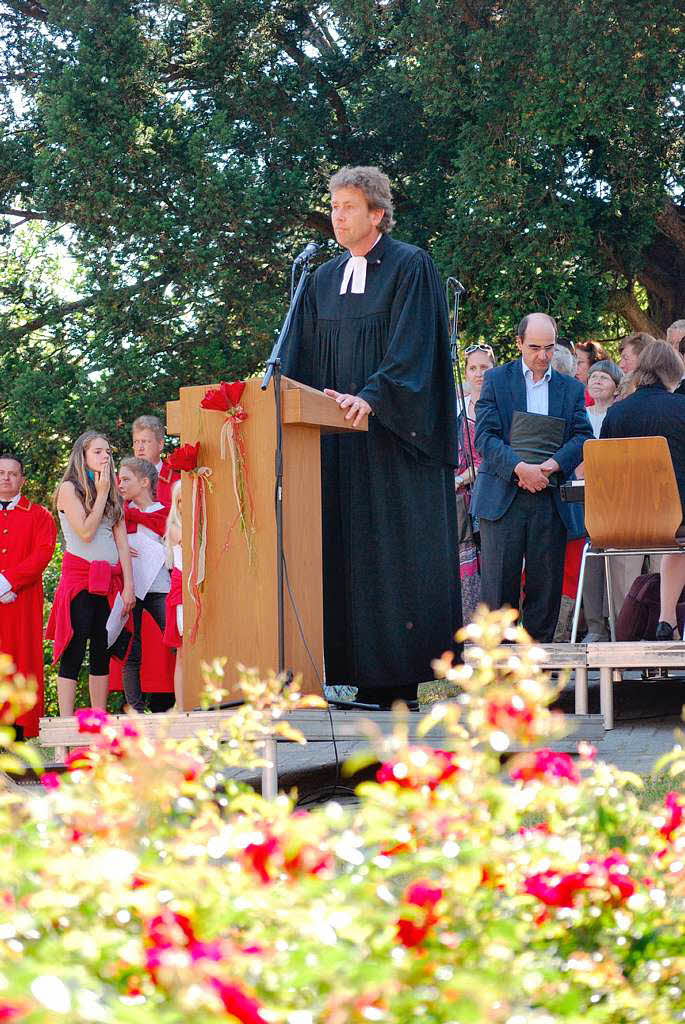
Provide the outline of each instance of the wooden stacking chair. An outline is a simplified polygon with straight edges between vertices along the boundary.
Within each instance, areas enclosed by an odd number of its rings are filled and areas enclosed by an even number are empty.
[[[605,560],[611,641],[615,641],[616,610],[613,604],[611,581],[611,558],[619,555],[685,552],[685,537],[677,536],[683,517],[683,512],[668,445],[664,436],[589,440],[584,445],[585,497],[585,524],[589,538],[583,550],[570,642],[575,644],[582,598],[587,557],[600,557]]]

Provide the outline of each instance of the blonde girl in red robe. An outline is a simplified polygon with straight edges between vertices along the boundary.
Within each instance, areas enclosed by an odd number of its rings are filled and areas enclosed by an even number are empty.
[[[167,567],[171,569],[171,589],[167,596],[166,613],[166,625],[163,639],[167,645],[177,650],[174,674],[174,688],[176,708],[180,710],[183,706],[182,700],[183,696],[182,660],[180,653],[183,633],[182,559],[181,530],[181,482],[177,481],[173,486],[170,509],[165,536],[165,541],[167,552]]]

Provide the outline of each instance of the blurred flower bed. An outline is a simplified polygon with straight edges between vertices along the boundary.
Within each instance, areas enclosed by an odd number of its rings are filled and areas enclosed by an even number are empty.
[[[286,712],[316,702],[250,671],[240,677],[247,702],[218,733],[181,741],[145,736],[134,716],[120,724],[99,711],[79,712],[83,749],[73,752],[65,775],[44,774],[42,796],[6,787],[0,794],[0,1021],[147,1024],[204,1024],[215,1020],[253,1024],[363,1024],[367,1022],[472,1024],[546,1024],[557,1021],[668,1024],[685,1019],[685,754],[679,746],[661,764],[674,778],[665,802],[642,810],[637,793],[642,780],[598,761],[593,749],[581,743],[577,758],[551,751],[548,743],[566,730],[562,716],[548,709],[556,692],[539,668],[539,653],[507,612],[481,613],[462,635],[470,640],[466,664],[454,665],[448,652],[435,664],[436,674],[459,687],[460,699],[433,707],[421,723],[424,741],[438,723],[451,738],[443,750],[409,742],[401,712],[392,738],[375,737],[366,762],[381,761],[376,780],[359,786],[359,805],[345,809],[334,802],[310,812],[298,811],[291,795],[267,802],[229,777],[237,767],[259,766],[263,739],[273,727],[295,740]],[[11,664],[0,660],[1,768],[17,770],[26,759],[40,772],[34,749],[14,742],[10,723],[31,698],[31,684],[11,677]],[[219,661],[206,668],[211,701],[221,697],[225,665]],[[528,748],[501,761],[514,743]]]

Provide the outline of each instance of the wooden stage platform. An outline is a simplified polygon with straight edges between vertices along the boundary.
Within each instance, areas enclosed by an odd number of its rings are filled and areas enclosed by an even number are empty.
[[[306,788],[310,788],[315,777],[329,777],[332,773],[337,775],[337,767],[353,754],[370,747],[373,734],[389,737],[398,718],[390,710],[342,709],[331,706],[330,710],[309,710],[289,713],[283,720],[303,734],[307,742],[304,746],[275,737],[266,741],[264,755],[268,761],[259,779],[251,771],[237,772],[235,777],[260,786],[264,797],[273,798],[279,788],[287,789],[304,776],[313,776]],[[214,731],[235,711],[196,711],[136,716],[136,726],[149,735],[165,735],[180,739],[206,731]],[[67,747],[82,745],[88,740],[88,736],[78,732],[77,720],[73,718],[41,719],[40,741],[43,745],[55,747],[55,768],[64,763]],[[586,740],[595,745],[600,744],[605,732],[600,715],[568,716],[571,733],[562,739],[549,743],[553,749],[575,753],[579,740]],[[406,714],[408,739],[438,749],[442,748],[449,742],[449,734],[439,725],[419,740],[417,729],[427,709]],[[512,746],[505,753],[510,754],[523,748]],[[127,716],[111,716],[115,722]]]
[[[574,753],[581,739],[600,746],[606,731],[614,727],[613,689],[622,669],[649,668],[668,668],[685,670],[685,643],[640,643],[566,644],[545,645],[543,667],[550,672],[569,673],[573,681],[575,714],[566,716],[571,733],[562,740],[550,744],[554,749]],[[369,734],[375,731],[386,737],[391,733],[395,720],[392,711],[338,708],[331,705],[330,710],[309,710],[290,713],[286,721],[302,732],[307,742],[305,747],[275,738],[269,741],[266,755],[270,762],[259,779],[243,772],[242,777],[260,786],[265,796],[274,796],[279,786],[286,789],[296,781],[301,790],[303,779],[308,786],[317,779],[337,777],[339,763],[369,745]],[[150,734],[162,732],[177,739],[206,730],[214,731],[223,719],[235,712],[227,711],[199,711],[137,716],[136,724]],[[55,763],[63,763],[69,746],[83,745],[87,737],[78,733],[76,718],[41,720],[39,739],[44,746],[55,748]],[[588,670],[598,671],[600,678],[600,715],[588,715]],[[418,725],[427,709],[423,707],[420,711],[406,713],[409,739],[416,739]],[[436,748],[443,746],[449,737],[438,727],[420,741]]]

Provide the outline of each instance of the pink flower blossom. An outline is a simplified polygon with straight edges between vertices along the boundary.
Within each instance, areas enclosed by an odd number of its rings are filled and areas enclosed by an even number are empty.
[[[423,908],[434,908],[435,906],[443,896],[443,890],[441,887],[432,885],[428,882],[422,880],[411,884],[407,889],[405,893],[405,901],[410,904]]]
[[[537,779],[548,781],[552,779],[562,779],[576,784],[580,782],[580,774],[574,762],[568,754],[555,752],[548,748],[542,748],[535,751],[523,754],[515,758],[510,771],[510,777],[515,781],[519,780],[525,782]]]
[[[0,1002],[0,1022],[10,1022],[20,1020],[28,1015],[28,1007],[14,1003]]]
[[[97,734],[101,733],[103,726],[107,724],[109,717],[106,711],[95,708],[85,708],[76,710],[75,714],[78,724],[78,731],[81,733],[88,733]]]
[[[671,840],[674,832],[682,826],[685,820],[685,804],[680,802],[681,798],[677,792],[671,791],[665,796],[665,806],[668,813],[668,817],[666,821],[659,831],[667,841]]]
[[[60,788],[60,783],[59,774],[52,772],[42,773],[39,780],[46,790],[54,790]]]

